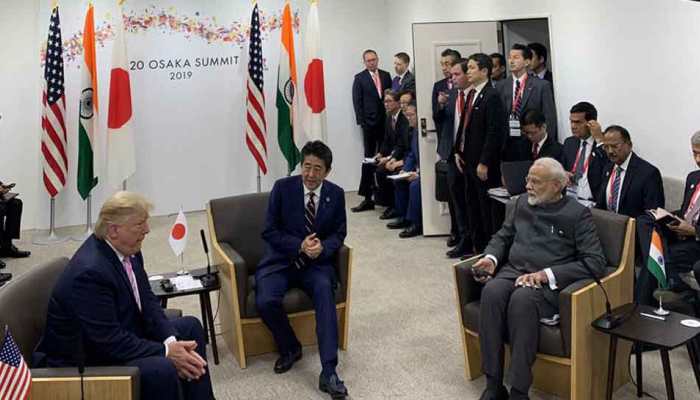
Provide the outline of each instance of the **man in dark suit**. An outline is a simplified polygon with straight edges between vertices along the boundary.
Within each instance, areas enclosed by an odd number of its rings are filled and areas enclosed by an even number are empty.
[[[391,78],[388,72],[378,69],[378,56],[374,50],[368,49],[363,54],[363,61],[366,69],[355,75],[353,84],[352,95],[357,124],[363,129],[364,157],[371,157],[375,155],[382,140],[384,129],[385,112],[382,102],[384,90],[391,88]]]
[[[413,75],[409,70],[410,58],[408,54],[404,52],[400,52],[394,55],[394,67],[396,75],[392,80],[391,90],[395,92],[399,92],[407,90],[415,91],[415,79]]]
[[[587,200],[594,200],[601,187],[603,180],[603,170],[608,161],[606,153],[602,147],[603,135],[600,125],[597,120],[597,109],[589,102],[580,102],[571,107],[569,120],[573,136],[569,137],[564,141],[562,155],[562,166],[571,174],[570,190],[576,191],[577,197]]]
[[[45,353],[48,367],[74,366],[83,363],[88,366],[121,365],[137,366],[140,371],[141,399],[155,398],[176,399],[181,389],[186,399],[214,399],[206,361],[205,334],[197,318],[189,317],[167,320],[159,301],[151,291],[141,251],[142,241],[149,232],[148,217],[151,204],[140,195],[129,192],[118,192],[107,200],[100,211],[94,235],[90,236],[77,251],[56,283],[49,302],[46,328],[37,352]]]
[[[604,169],[604,183],[599,190],[596,201],[598,208],[637,218],[647,210],[665,207],[664,191],[660,170],[645,160],[637,156],[632,150],[632,142],[628,131],[623,127],[616,125],[610,125],[604,132],[604,148],[607,154],[609,161]]]
[[[490,56],[492,60],[493,66],[491,77],[491,80],[494,85],[499,81],[505,79],[506,75],[506,61],[504,55],[500,53],[492,53]]]
[[[409,127],[408,122],[401,111],[398,94],[388,89],[384,97],[384,105],[387,113],[384,138],[378,152],[362,163],[362,171],[358,194],[364,198],[360,204],[351,208],[351,212],[360,212],[374,209],[375,201],[379,204],[387,207],[380,219],[395,218],[393,211],[394,202],[393,185],[389,182],[387,175],[396,173],[402,165],[404,156],[408,146],[408,135]],[[376,189],[376,199],[372,199]]]
[[[509,63],[511,75],[497,83],[496,87],[500,95],[505,108],[503,117],[510,127],[510,134],[506,146],[510,146],[511,142],[521,136],[519,119],[527,110],[536,109],[545,115],[549,135],[557,141],[557,117],[551,84],[547,81],[538,79],[528,72],[533,57],[531,49],[521,44],[513,44],[509,54]]]
[[[538,346],[540,318],[551,319],[558,311],[558,292],[578,280],[590,277],[589,269],[600,277],[604,272],[606,261],[590,210],[562,192],[568,182],[568,176],[560,164],[552,158],[540,158],[531,166],[527,179],[527,194],[511,200],[504,224],[492,238],[484,252],[485,256],[474,264],[473,273],[475,279],[485,284],[481,292],[479,336],[483,370],[486,376],[487,387],[480,400],[527,399],[532,379],[531,368],[535,360]],[[503,384],[504,340],[511,344],[511,352],[509,373],[511,386],[510,398]]]
[[[458,168],[455,159],[454,147],[455,139],[459,132],[461,117],[464,111],[469,84],[469,80],[466,73],[468,60],[460,58],[451,68],[451,79],[453,86],[447,98],[443,94],[439,94],[437,118],[440,122],[440,128],[438,146],[438,154],[441,160],[447,160],[448,164],[447,177],[451,205],[450,212],[454,222],[457,227],[454,241],[449,241],[447,246],[454,246],[445,254],[451,258],[458,258],[473,252],[473,246],[467,225],[465,179],[462,170]]]
[[[537,42],[534,42],[527,45],[533,53],[532,64],[531,62],[530,68],[535,76],[536,76],[540,79],[544,79],[553,85],[553,77],[551,71],[547,67],[548,52],[546,47],[542,44]]]
[[[12,244],[12,239],[19,239],[20,235],[21,218],[22,210],[22,201],[8,192],[14,187],[14,184],[6,185],[0,182],[0,257],[22,258],[30,256],[30,252],[20,250]],[[0,259],[0,269],[7,267],[5,262]],[[3,276],[9,279],[11,275],[7,274]]]
[[[302,355],[302,348],[293,331],[282,305],[284,296],[289,287],[301,287],[311,298],[314,304],[319,351],[322,367],[319,383],[319,389],[330,394],[333,399],[344,399],[348,394],[347,389],[336,373],[338,340],[337,321],[334,290],[337,280],[333,263],[338,250],[343,244],[346,233],[346,222],[344,190],[326,179],[330,171],[332,162],[332,151],[320,141],[306,143],[302,149],[301,175],[279,179],[275,184],[270,195],[265,228],[262,235],[266,245],[265,253],[256,270],[256,305],[264,322],[272,333],[280,355],[274,366],[275,373],[286,373]]]
[[[488,189],[500,186],[500,170],[501,152],[507,129],[505,124],[503,104],[496,90],[490,85],[491,57],[480,52],[470,56],[465,64],[468,80],[471,86],[465,102],[465,106],[461,118],[454,150],[454,158],[458,169],[463,172],[465,179],[465,186],[468,228],[473,246],[477,252],[481,252],[496,229],[493,225]]]
[[[523,136],[523,140],[515,142],[515,145],[510,148],[504,150],[503,161],[534,161],[539,158],[546,157],[553,158],[560,162],[562,161],[562,145],[553,138],[547,134],[547,127],[544,115],[539,110],[528,110],[520,119],[520,124]]]

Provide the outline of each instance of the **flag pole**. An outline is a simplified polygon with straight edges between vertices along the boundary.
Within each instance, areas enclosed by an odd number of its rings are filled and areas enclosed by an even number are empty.
[[[55,231],[55,199],[53,196],[50,200],[50,226],[47,235],[39,236],[34,238],[32,242],[37,245],[50,245],[60,243],[65,241],[69,239],[68,237],[62,237],[57,235]]]
[[[122,182],[122,190],[125,191],[127,190],[127,181],[125,178]]]
[[[87,212],[85,229],[83,233],[73,236],[71,239],[75,241],[81,242],[88,238],[93,233],[91,209],[92,209],[92,197],[90,193],[86,199]]]
[[[258,165],[257,172],[257,193],[261,193],[261,171],[259,166]]]

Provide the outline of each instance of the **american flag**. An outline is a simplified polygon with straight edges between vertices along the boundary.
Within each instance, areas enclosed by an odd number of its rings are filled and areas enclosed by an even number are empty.
[[[246,124],[246,143],[249,149],[263,174],[267,173],[266,159],[267,155],[266,140],[265,101],[263,90],[263,79],[262,46],[258,9],[257,3],[252,11],[249,44],[248,76],[247,81]]]
[[[42,131],[41,149],[43,156],[43,180],[48,193],[53,199],[65,186],[68,164],[66,149],[65,104],[64,73],[62,51],[62,45],[58,6],[54,6],[51,16],[48,34],[44,75],[45,79],[42,100],[43,107],[42,114]]]
[[[24,361],[17,345],[14,341],[8,329],[7,328],[2,347],[0,349],[0,399],[7,400],[17,400],[29,398],[31,383],[31,376],[30,371]]]

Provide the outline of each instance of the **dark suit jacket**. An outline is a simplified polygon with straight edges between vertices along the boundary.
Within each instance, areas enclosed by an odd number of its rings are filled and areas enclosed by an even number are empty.
[[[296,260],[300,253],[301,243],[307,235],[305,228],[305,211],[303,183],[300,175],[278,179],[274,185],[270,195],[265,224],[265,228],[262,233],[262,237],[266,244],[265,252],[256,270],[256,279],[260,279],[269,274],[287,268]],[[307,264],[307,268],[333,268],[333,260],[338,250],[343,244],[346,234],[346,223],[345,200],[343,189],[326,179],[321,189],[321,194],[317,202],[317,211],[314,225],[317,236],[321,241],[323,250],[319,257]]]
[[[689,207],[689,203],[697,185],[700,184],[700,169],[695,171],[691,172],[687,175],[683,200],[680,211],[678,213],[679,216],[683,217]]]
[[[592,195],[595,197],[598,193],[603,182],[603,177],[604,169],[608,161],[607,155],[599,144],[594,142],[587,174],[588,180]],[[567,138],[564,142],[562,154],[562,164],[565,170],[572,171],[580,145],[580,140],[573,136]]]
[[[548,134],[557,140],[557,118],[556,111],[551,84],[548,81],[537,78],[538,77],[530,73],[526,82],[522,97],[521,106],[521,115],[532,109],[538,110],[544,114],[547,126]],[[512,108],[513,92],[513,77],[511,73],[507,78],[497,82],[496,87],[501,97],[505,110],[504,117],[507,123]]]
[[[415,78],[413,74],[412,74],[410,70],[408,70],[400,81],[398,90],[399,92],[405,90],[411,90],[415,92]]]
[[[418,131],[414,128],[410,128],[409,135],[410,147],[404,159],[404,164],[402,168],[403,171],[417,171],[420,166],[419,152],[418,143]]]
[[[136,277],[142,308],[140,312],[133,294],[130,283],[122,264],[108,243],[93,236],[89,237],[77,251],[56,283],[49,301],[46,328],[38,350],[46,354],[49,367],[75,365],[75,355],[77,347],[82,341],[86,365],[119,365],[137,359],[153,356],[165,356],[163,341],[170,336],[176,336],[175,330],[164,314],[159,301],[152,292],[143,264],[143,258],[140,252],[132,257],[132,266]]]
[[[449,93],[448,83],[448,79],[446,78],[434,83],[431,96],[432,113],[432,117],[434,122],[437,133],[438,147],[439,149],[441,137],[441,128],[440,126],[442,122],[438,117],[439,110],[438,95],[441,92]]]
[[[514,138],[510,146],[503,151],[503,161],[534,161],[532,154],[532,143],[525,137],[518,138]],[[555,159],[561,163],[562,161],[562,153],[563,149],[561,144],[549,135],[539,150],[537,158],[549,157]]]
[[[436,129],[438,129],[438,147],[437,152],[442,160],[448,160],[453,152],[454,142],[454,129],[455,109],[458,96],[458,90],[454,88],[448,91],[448,103],[441,109],[437,104],[437,98],[434,103],[436,110],[434,112],[433,117],[436,121]]]
[[[368,70],[365,70],[355,75],[352,90],[353,104],[356,116],[356,120],[357,124],[363,127],[374,127],[380,125],[384,122],[385,114],[385,110],[382,97],[379,96],[377,89]],[[378,69],[382,91],[391,88],[391,78],[388,72]]]
[[[465,140],[464,153],[460,155],[464,161],[467,168],[475,170],[478,164],[485,164],[489,169],[489,180],[500,180],[500,171],[501,151],[507,132],[506,120],[502,117],[504,113],[503,104],[497,92],[488,82],[479,93],[474,101],[470,117],[465,128],[459,130],[454,148],[454,152],[459,152],[460,143]],[[460,129],[464,119],[464,115],[460,124]]]
[[[661,175],[657,168],[645,160],[640,158],[633,152],[631,156],[621,189],[618,209],[618,213],[622,214],[635,218],[643,214],[647,210],[665,206],[665,202],[663,186]],[[596,200],[598,208],[607,210],[607,188],[613,168],[617,165],[609,161],[605,166],[603,178]]]
[[[543,79],[547,81],[553,86],[553,77],[552,72],[548,69],[547,69],[543,78]]]
[[[395,127],[393,127],[391,115],[386,117],[384,138],[381,145],[380,152],[383,156],[390,156],[397,160],[402,160],[409,147],[409,132],[410,128],[408,120],[403,114],[404,113],[399,111]]]

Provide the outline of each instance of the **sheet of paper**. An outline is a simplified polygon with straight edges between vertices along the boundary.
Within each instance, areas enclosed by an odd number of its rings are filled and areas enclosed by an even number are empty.
[[[407,172],[403,172],[405,173],[394,174],[396,175],[390,175],[386,177],[390,179],[392,180],[396,180],[407,179],[410,175],[411,177],[411,173]]]
[[[197,279],[195,279],[190,275],[184,275],[171,278],[170,279],[177,290],[188,290],[201,288],[203,287],[201,281]]]

